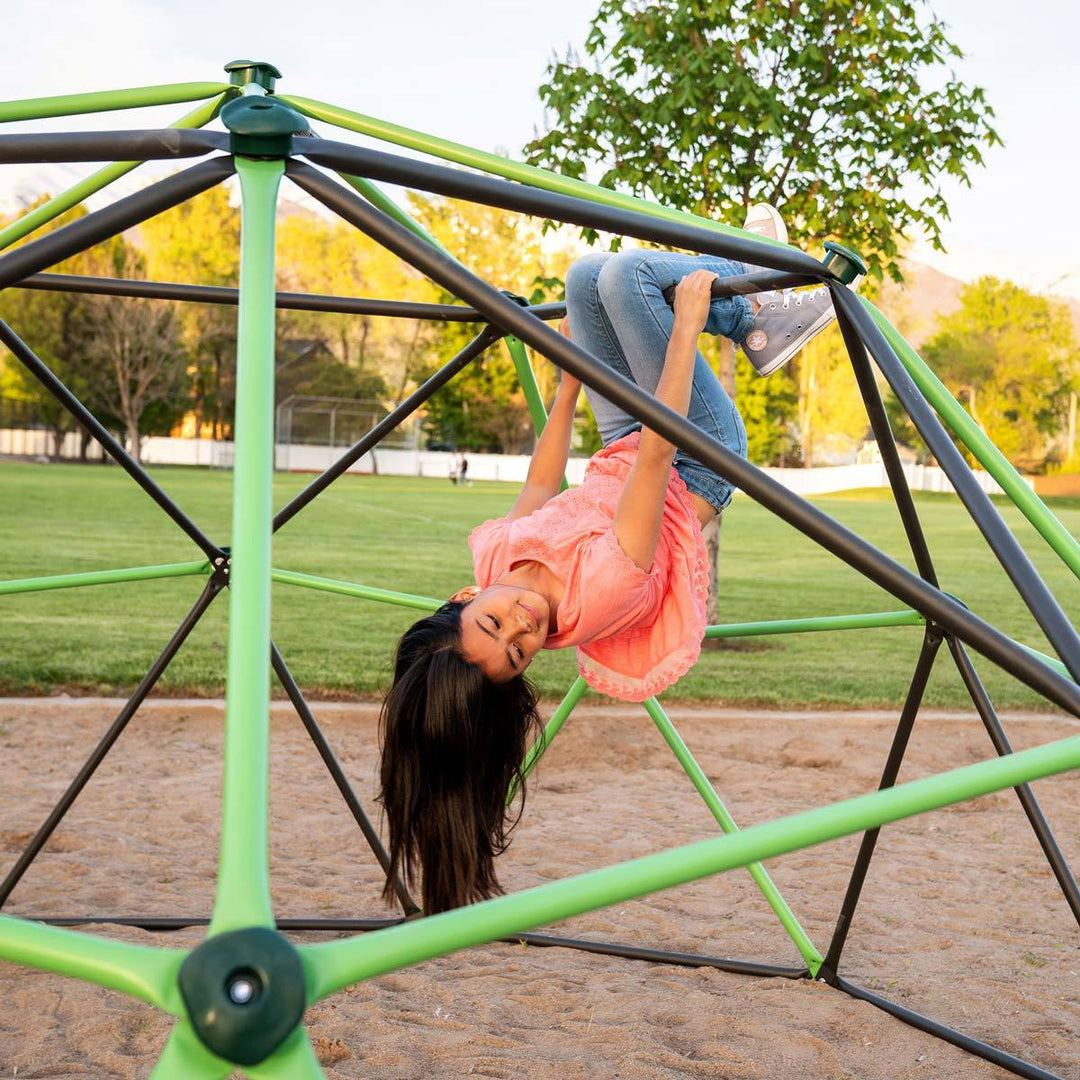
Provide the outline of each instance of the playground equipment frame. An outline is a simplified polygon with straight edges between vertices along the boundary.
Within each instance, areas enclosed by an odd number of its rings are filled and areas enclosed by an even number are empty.
[[[233,84],[198,83],[0,104],[0,122],[209,98],[168,130],[0,136],[0,162],[117,160],[0,233],[2,250],[145,160],[215,156],[0,257],[0,285],[237,305],[239,324],[233,549],[208,538],[11,329],[0,322],[0,339],[196,545],[205,558],[171,565],[122,568],[0,582],[0,595],[170,577],[204,578],[195,603],[0,886],[1,907],[208,607],[227,588],[230,604],[222,838],[217,897],[210,917],[73,916],[41,922],[0,914],[0,957],[96,982],[151,1002],[179,1018],[153,1076],[225,1076],[240,1061],[252,1076],[318,1077],[321,1072],[300,1023],[261,1061],[215,1053],[196,1021],[182,972],[209,947],[259,929],[375,930],[369,935],[298,948],[307,1005],[353,982],[475,944],[502,939],[757,975],[816,978],[1021,1076],[1053,1080],[1047,1071],[850,983],[839,966],[882,824],[1008,786],[1014,788],[1078,925],[1080,891],[1028,784],[1039,777],[1080,767],[1080,736],[1015,753],[966,650],[969,645],[1066,711],[1080,717],[1080,638],[968,468],[940,421],[981,461],[1066,565],[1080,577],[1080,547],[881,314],[843,286],[838,266],[731,228],[307,99],[274,95],[273,68],[232,64]],[[266,787],[270,672],[276,674],[381,867],[390,865],[380,840],[268,631],[271,581],[428,611],[440,605],[433,599],[272,567],[270,537],[440,388],[502,338],[507,341],[538,428],[545,416],[523,345],[528,345],[629,411],[909,606],[901,610],[710,627],[708,637],[729,637],[922,625],[923,640],[878,791],[740,831],[657,700],[644,706],[725,835],[430,918],[403,921],[419,909],[400,881],[394,882],[402,919],[275,919],[268,896]],[[475,277],[380,192],[377,180],[770,267],[767,272],[718,283],[717,294],[823,281],[829,288],[918,571],[912,573],[774,481],[545,325],[565,312],[559,303],[529,307]],[[278,307],[481,323],[471,342],[275,515],[271,507],[274,308]],[[789,967],[533,933],[532,927],[737,866],[746,866],[800,953],[804,966]],[[913,419],[1060,659],[1043,656],[1008,638],[941,590],[870,366],[871,357]],[[243,229],[239,290],[46,274],[48,267],[218,184],[235,172],[241,178]],[[278,293],[274,289],[274,211],[283,175],[466,303],[468,307]],[[944,641],[998,756],[971,766],[897,787],[896,780],[931,670]],[[833,936],[823,954],[814,946],[761,864],[766,858],[854,832],[864,832]],[[255,153],[255,135],[235,123],[228,134],[201,131],[227,103],[261,96],[309,117],[495,175],[482,175],[283,130],[280,154]],[[107,921],[158,929],[208,923],[207,941],[195,951],[138,947],[74,932],[66,926]],[[579,678],[548,722],[545,738],[530,751],[524,769],[532,771],[586,690]],[[338,172],[343,184],[312,165]]]

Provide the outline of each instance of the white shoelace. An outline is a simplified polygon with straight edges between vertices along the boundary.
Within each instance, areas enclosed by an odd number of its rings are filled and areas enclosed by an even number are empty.
[[[787,310],[790,306],[793,297],[796,306],[802,306],[804,300],[808,302],[829,291],[825,285],[811,290],[796,291],[790,288],[781,290],[780,293],[782,310]],[[775,303],[775,301],[768,301],[768,303]],[[766,302],[762,302],[763,308]]]
[[[810,290],[795,291],[790,289],[785,290],[784,309],[789,306],[790,295],[794,295],[796,306],[802,306],[804,301],[809,302],[820,297],[828,292],[826,285]]]

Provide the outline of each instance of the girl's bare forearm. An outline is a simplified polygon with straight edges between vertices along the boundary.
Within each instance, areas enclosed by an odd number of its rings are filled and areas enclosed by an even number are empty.
[[[544,428],[541,434],[531,460],[526,483],[558,489],[564,476],[571,443],[579,386],[569,391],[560,385]]]
[[[650,571],[658,541],[669,474],[675,450],[674,444],[646,427],[642,434],[637,455],[616,509],[613,525],[617,539],[624,552],[643,570]],[[667,350],[662,375],[655,392],[656,399],[685,417],[688,408],[695,364],[698,329],[677,319]]]

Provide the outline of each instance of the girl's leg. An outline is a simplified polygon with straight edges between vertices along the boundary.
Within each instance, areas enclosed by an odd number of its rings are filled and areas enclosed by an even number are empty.
[[[622,352],[616,333],[600,303],[598,295],[598,279],[603,267],[612,257],[612,253],[591,253],[576,260],[570,268],[566,281],[566,299],[572,339],[590,354],[632,381],[634,376]],[[586,387],[585,392],[595,417],[603,446],[642,426],[634,417]]]
[[[691,256],[662,252],[634,250],[611,255],[599,268],[595,285],[600,311],[617,338],[620,353],[637,385],[653,393],[659,380],[674,323],[674,312],[663,296],[663,291],[696,268],[712,270],[725,277],[743,273],[743,264],[711,256]],[[746,457],[746,432],[736,407],[699,351],[687,419],[741,456]],[[677,451],[674,464],[690,490],[721,511],[730,501],[734,486],[683,452]],[[743,297],[713,300],[705,331],[723,335],[740,344],[754,323],[749,302]],[[571,316],[571,333],[577,334]]]

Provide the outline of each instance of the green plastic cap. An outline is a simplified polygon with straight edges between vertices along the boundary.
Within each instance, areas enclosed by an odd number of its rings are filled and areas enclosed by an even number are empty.
[[[221,112],[221,119],[231,134],[231,151],[241,156],[263,158],[278,158],[288,156],[292,151],[292,134],[307,132],[308,128],[307,120],[298,112],[279,100],[263,96],[241,96],[226,104]]]
[[[302,963],[298,951],[278,933],[266,928],[249,928],[225,933],[206,940],[188,955],[179,970],[178,983],[192,1027],[204,1045],[224,1060],[242,1065],[254,1065],[268,1057],[300,1023],[305,1008],[306,988]]]
[[[260,62],[245,60],[237,60],[226,64],[224,69],[229,75],[231,85],[242,86],[252,83],[256,83],[264,88],[269,94],[274,91],[277,79],[281,78],[281,72],[273,65],[266,62]]]
[[[832,241],[827,241],[823,244],[827,254],[823,260],[824,265],[842,284],[849,285],[859,277],[867,275],[867,267],[865,262],[859,254]]]

